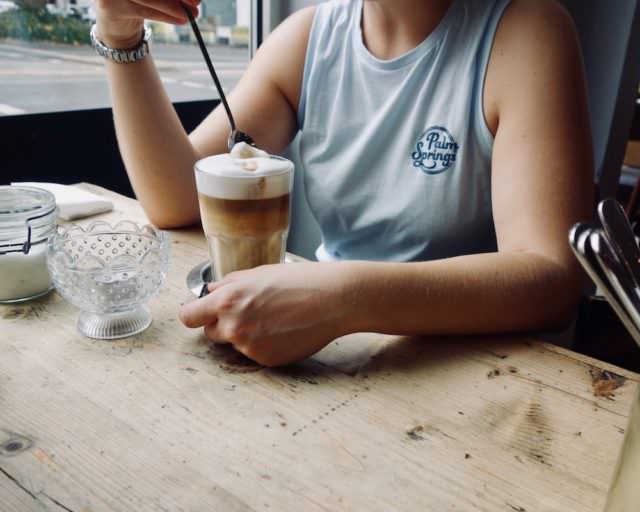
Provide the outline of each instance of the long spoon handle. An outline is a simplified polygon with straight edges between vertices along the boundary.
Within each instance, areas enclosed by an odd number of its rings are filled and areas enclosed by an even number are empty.
[[[637,295],[633,285],[630,281],[628,272],[618,258],[618,256],[603,231],[596,229],[589,234],[588,242],[609,282],[616,292],[636,329],[640,331],[640,300]],[[640,341],[634,338],[640,347]]]
[[[181,2],[183,8],[188,18],[207,66],[218,92],[228,117],[232,132],[236,130],[236,125],[230,108],[220,82],[216,73],[202,37],[201,33],[192,13],[186,5]]]
[[[578,260],[589,276],[607,300],[617,316],[637,344],[640,346],[640,330],[635,324],[629,315],[618,293],[601,267],[591,247],[589,239],[592,229],[590,225],[586,223],[581,223],[573,226],[569,235],[569,241],[572,249]]]
[[[601,201],[598,207],[598,212],[601,222],[610,241],[614,248],[620,251],[622,258],[622,262],[627,268],[634,279],[636,288],[639,288],[640,278],[640,250],[636,243],[634,234],[623,207],[613,198],[608,198]]]

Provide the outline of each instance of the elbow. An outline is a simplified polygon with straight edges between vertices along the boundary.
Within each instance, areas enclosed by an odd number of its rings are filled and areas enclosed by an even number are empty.
[[[546,286],[545,292],[541,296],[539,312],[536,316],[535,329],[539,331],[552,332],[561,332],[570,327],[576,316],[584,288],[584,275],[576,268],[558,270]]]
[[[134,188],[137,198],[149,222],[158,229],[174,229],[188,227],[192,226],[200,222],[200,213],[196,196],[188,195],[176,188],[175,193],[171,194],[160,191],[154,194],[152,190],[146,190],[142,191]]]
[[[165,212],[147,211],[145,208],[145,212],[150,223],[158,229],[166,230],[175,229],[193,226],[199,222],[199,215],[182,215],[169,212]]]
[[[571,326],[577,314],[580,297],[578,294],[576,297],[554,304],[554,307],[549,309],[543,317],[540,322],[537,330],[552,333],[563,332]]]

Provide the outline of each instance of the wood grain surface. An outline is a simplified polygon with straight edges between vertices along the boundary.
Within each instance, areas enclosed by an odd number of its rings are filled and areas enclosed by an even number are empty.
[[[187,272],[207,257],[205,241],[198,229],[172,231],[171,268],[165,288],[149,305],[155,321],[145,333],[112,343],[84,338],[75,327],[78,311],[55,293],[26,304],[0,306],[0,512],[41,511],[506,511],[601,511],[640,376],[525,336],[494,336],[478,338],[406,338],[363,333],[340,338],[311,359],[286,369],[264,369],[224,347],[212,346],[199,331],[184,328],[177,318],[177,305],[193,299],[184,282]],[[96,218],[145,220],[137,202],[87,184],[81,186],[114,199],[116,211]]]

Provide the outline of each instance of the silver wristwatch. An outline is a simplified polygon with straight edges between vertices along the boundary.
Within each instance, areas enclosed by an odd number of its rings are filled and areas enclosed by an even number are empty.
[[[103,42],[99,40],[96,34],[96,24],[93,24],[90,31],[90,36],[91,42],[97,54],[116,63],[131,63],[139,61],[149,54],[149,42],[151,38],[151,28],[145,27],[140,42],[136,47],[128,49],[117,49],[106,46]]]

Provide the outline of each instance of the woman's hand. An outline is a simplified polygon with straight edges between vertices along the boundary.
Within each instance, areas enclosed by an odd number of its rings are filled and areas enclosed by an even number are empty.
[[[189,21],[184,11],[183,4],[190,9],[194,16],[197,16],[200,0],[96,0],[97,26],[98,38],[108,46],[123,49],[135,47],[140,41],[143,27],[143,21],[147,19],[175,24],[183,24]]]
[[[210,295],[181,307],[180,318],[185,325],[192,328],[203,326],[206,336],[213,341],[232,344],[239,351],[248,357],[265,366],[281,366],[306,358],[322,348],[334,339],[355,330],[355,317],[351,313],[355,304],[351,283],[353,279],[352,265],[348,263],[304,263],[269,265],[230,274],[219,282],[210,284]]]

